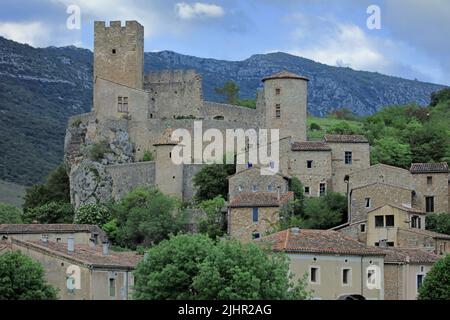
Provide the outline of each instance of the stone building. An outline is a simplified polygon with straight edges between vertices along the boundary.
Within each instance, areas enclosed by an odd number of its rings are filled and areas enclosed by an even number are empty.
[[[436,255],[419,249],[407,248],[379,248],[386,254],[384,262],[384,300],[413,300],[417,299],[418,291],[424,280],[434,263],[438,261],[440,257]]]
[[[139,261],[142,257],[133,252],[114,252],[110,250],[107,237],[98,227],[85,225],[36,225],[0,225],[0,255],[10,251],[19,251],[41,264],[44,270],[46,279],[50,284],[58,289],[58,298],[64,300],[127,300],[132,298],[132,288],[134,281],[132,272]]]
[[[335,231],[317,230],[308,230],[293,228],[267,236],[257,241],[263,246],[268,246],[275,252],[285,252],[290,259],[290,270],[294,275],[293,281],[297,281],[307,273],[308,289],[312,291],[314,299],[334,300],[346,295],[361,295],[367,299],[384,300],[384,252],[378,248],[368,247],[363,244]]]
[[[348,189],[343,177],[356,171],[370,167],[368,140],[360,136],[326,136],[322,142],[308,142],[306,138],[307,94],[307,78],[284,71],[262,78],[263,88],[257,91],[256,109],[204,101],[202,91],[202,77],[192,70],[160,71],[144,75],[143,59],[144,51],[144,29],[137,21],[127,21],[125,25],[115,20],[107,26],[105,22],[95,22],[94,35],[94,77],[93,112],[72,117],[68,124],[65,143],[65,159],[70,169],[71,200],[77,209],[81,205],[118,199],[137,186],[157,186],[166,193],[188,201],[195,193],[191,178],[202,168],[203,163],[196,153],[190,155],[193,164],[171,165],[170,160],[170,150],[175,144],[158,143],[163,135],[167,137],[167,130],[184,129],[191,133],[192,141],[182,141],[190,144],[194,144],[194,123],[201,121],[200,131],[204,132],[208,129],[216,129],[223,134],[229,129],[255,130],[266,129],[280,129],[280,146],[279,173],[286,176],[295,176],[305,181],[307,195],[316,196],[332,191],[345,193]],[[143,162],[144,154],[153,153],[154,161]],[[241,165],[236,171],[245,170],[247,166]],[[235,153],[243,152],[236,147]]]
[[[280,215],[280,211],[289,201],[293,199],[294,194],[291,192],[281,194],[281,190],[278,194],[273,192],[242,192],[231,200],[229,204],[228,217],[228,232],[231,237],[238,239],[242,242],[246,243],[264,236],[275,228],[275,224],[279,221]]]

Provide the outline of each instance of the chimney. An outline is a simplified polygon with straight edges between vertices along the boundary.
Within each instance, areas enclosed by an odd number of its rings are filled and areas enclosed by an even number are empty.
[[[107,242],[103,242],[102,252],[103,256],[108,256],[109,254],[109,243]]]
[[[387,240],[385,239],[381,240],[379,242],[379,247],[386,248],[387,248]]]
[[[296,227],[295,227],[291,228],[291,230],[292,234],[297,235],[300,233],[300,228]]]
[[[48,235],[42,235],[41,237],[41,241],[45,244],[49,243],[48,242]]]
[[[74,247],[74,238],[75,237],[71,236],[69,237],[68,238],[67,247],[68,253],[73,253],[75,248]]]

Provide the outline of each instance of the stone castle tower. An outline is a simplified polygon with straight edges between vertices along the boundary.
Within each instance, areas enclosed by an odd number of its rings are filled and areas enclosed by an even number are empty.
[[[307,89],[308,79],[289,72],[284,71],[263,79],[264,85],[264,89],[266,120],[266,128],[280,129],[280,138],[284,138],[290,136],[295,141],[306,141],[307,101]]]
[[[98,77],[112,81],[122,85],[137,89],[143,89],[144,69],[144,27],[136,21],[126,21],[124,28],[120,21],[111,21],[109,27],[102,21],[96,21],[94,28],[94,80]]]

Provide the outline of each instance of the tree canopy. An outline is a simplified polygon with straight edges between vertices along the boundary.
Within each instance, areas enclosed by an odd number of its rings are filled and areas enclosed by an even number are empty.
[[[0,203],[0,224],[17,224],[22,223],[22,214],[20,210],[16,207],[15,206],[3,203]]]
[[[222,240],[215,242],[205,235],[188,235],[184,234],[172,237],[149,250],[147,258],[140,262],[135,271],[135,279],[134,298],[142,300],[151,299],[182,299],[197,300],[201,299],[210,300],[221,299],[225,300],[236,299],[304,299],[308,297],[303,280],[294,285],[289,278],[289,264],[287,256],[280,254],[267,254],[259,247],[254,244],[242,244],[235,240]]]
[[[432,268],[428,273],[425,278],[419,290],[419,300],[450,300],[450,255],[446,255],[446,256],[434,264]]]
[[[57,298],[57,290],[46,282],[42,266],[37,262],[15,250],[14,252],[8,252],[0,256],[0,300],[53,300]]]
[[[218,196],[222,196],[224,199],[228,199],[228,177],[236,172],[236,166],[229,164],[213,164],[205,166],[194,176],[193,183],[196,188],[195,198],[197,202],[201,202],[207,200],[213,199]]]

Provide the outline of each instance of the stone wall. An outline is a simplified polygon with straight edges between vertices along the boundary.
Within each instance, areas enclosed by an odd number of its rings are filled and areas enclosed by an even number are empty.
[[[414,200],[415,207],[425,212],[426,210],[426,197],[434,197],[434,212],[441,213],[445,212],[449,212],[448,194],[449,190],[448,181],[448,173],[432,173],[428,174],[412,174],[413,186],[416,193]],[[431,177],[432,181],[431,184],[428,184],[428,177]]]
[[[253,222],[253,208],[229,208],[229,233],[231,237],[238,239],[242,242],[246,243],[251,241],[253,233],[259,233],[261,237],[262,237],[272,230],[273,226],[279,219],[279,208],[275,207],[258,207],[259,217],[259,222]]]
[[[188,165],[184,165],[183,176],[183,198],[186,202],[193,199],[195,195],[196,189],[193,183],[193,179],[196,173],[197,173],[205,166],[202,164],[192,164]]]
[[[401,264],[384,264],[384,278],[385,300],[403,300],[404,298],[403,285],[404,287],[403,280],[405,276],[405,266]]]
[[[149,187],[153,187],[155,184],[155,162],[142,162],[138,163],[134,163],[115,165],[110,165],[105,167],[106,173],[112,178],[112,198],[115,200],[119,200],[133,189],[140,186]]]

